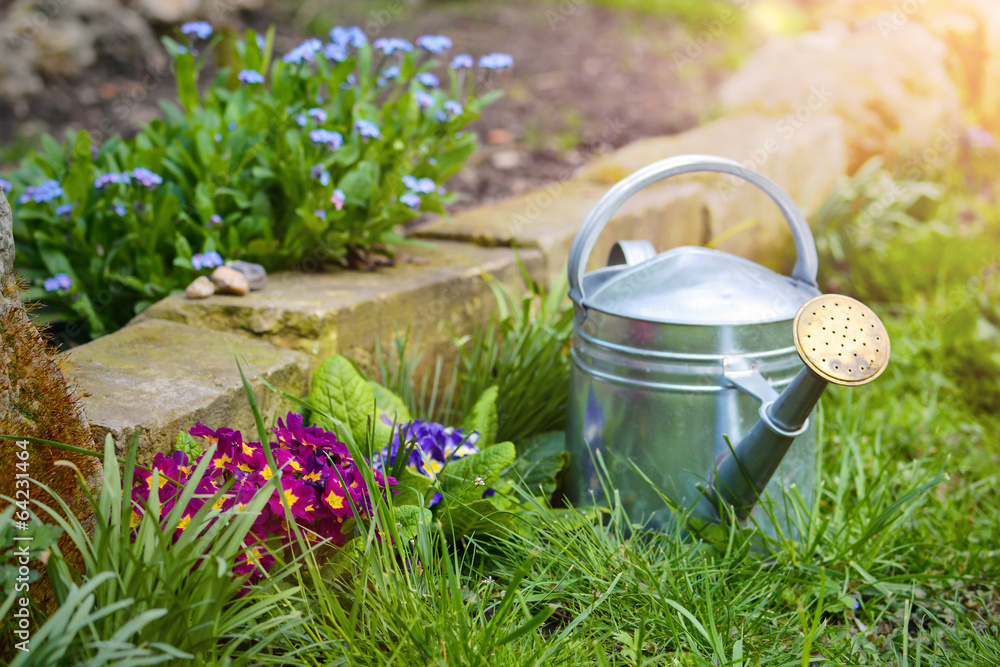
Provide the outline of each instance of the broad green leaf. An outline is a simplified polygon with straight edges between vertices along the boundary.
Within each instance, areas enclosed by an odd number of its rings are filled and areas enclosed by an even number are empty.
[[[497,444],[470,456],[449,462],[439,475],[439,484],[443,494],[457,498],[474,497],[481,494],[503,471],[512,465],[516,458],[516,449],[511,442]]]
[[[437,515],[442,525],[442,532],[449,537],[456,540],[474,533],[497,533],[505,527],[511,527],[515,518],[506,507],[510,502],[504,499],[492,498],[472,500],[463,503],[444,501],[444,505]]]
[[[382,385],[374,381],[369,381],[373,391],[378,412],[381,414],[387,415],[389,419],[397,424],[412,421],[412,418],[403,400],[394,394],[388,389]]]
[[[414,472],[408,468],[404,468],[402,472],[396,476],[398,486],[399,494],[393,494],[393,503],[397,505],[415,505],[422,506],[426,503],[427,493],[431,486],[432,480],[428,477]]]
[[[185,431],[178,431],[175,441],[175,450],[183,451],[188,456],[189,460],[193,461],[204,452],[203,448],[190,434]]]
[[[539,492],[547,498],[551,498],[557,487],[559,477],[569,461],[569,455],[565,448],[565,431],[555,431],[534,436],[521,445],[519,455],[513,466],[513,479],[518,479],[533,492]]]
[[[343,422],[350,430],[355,442],[364,447],[368,445],[368,420],[375,405],[375,397],[371,386],[357,371],[347,359],[339,355],[333,355],[324,361],[313,375],[311,388],[308,401]],[[316,420],[319,425],[332,430],[334,426],[321,414],[316,414]]]
[[[497,386],[491,386],[482,393],[473,407],[471,413],[466,420],[465,426],[467,434],[477,430],[479,437],[475,444],[481,449],[488,448],[495,443],[498,427],[498,421],[496,405],[499,390]]]
[[[413,505],[401,505],[393,507],[394,515],[400,538],[404,540],[408,540],[412,539],[417,535],[420,523],[428,524],[432,519],[432,513],[428,509]]]
[[[192,54],[188,53],[178,55],[175,59],[175,66],[178,89],[178,94],[180,101],[187,111],[190,112],[198,106],[199,102],[197,87],[197,76],[194,65],[194,58]]]

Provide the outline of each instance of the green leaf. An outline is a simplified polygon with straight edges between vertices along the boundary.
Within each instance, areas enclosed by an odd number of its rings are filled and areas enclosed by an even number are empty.
[[[512,443],[506,442],[494,445],[475,454],[448,463],[439,475],[439,485],[442,493],[447,496],[453,496],[457,499],[480,496],[492,481],[498,479],[501,473],[513,464],[516,458],[516,449]]]
[[[496,405],[499,390],[497,386],[491,386],[482,393],[473,407],[471,413],[466,420],[466,432],[478,431],[479,435],[476,445],[482,450],[495,444],[498,427],[498,419]]]
[[[188,457],[192,462],[204,452],[203,448],[190,434],[185,431],[178,431],[175,441],[175,449],[184,452]]]
[[[428,524],[432,519],[432,515],[431,511],[425,508],[413,505],[393,506],[394,515],[400,538],[404,540],[409,540],[414,538],[417,534],[421,523]]]
[[[371,386],[344,356],[334,355],[325,360],[313,375],[311,389],[307,400],[341,421],[349,428],[354,441],[363,447],[368,445],[368,420],[375,405],[375,396]],[[335,426],[320,414],[316,420],[320,426],[333,430]]]
[[[413,420],[403,400],[397,396],[387,388],[377,382],[369,381],[375,398],[377,410],[381,414],[387,415],[390,420],[398,424],[411,421]]]
[[[565,447],[565,431],[555,431],[534,436],[521,445],[519,455],[513,467],[514,476],[533,492],[540,492],[549,500],[558,486],[558,478],[569,462],[569,455]]]
[[[413,505],[424,506],[427,493],[431,486],[432,480],[428,477],[412,471],[408,468],[403,468],[402,472],[396,476],[400,493],[392,495],[394,504],[403,505]]]
[[[378,163],[369,160],[365,160],[358,163],[354,169],[344,176],[339,183],[339,188],[344,192],[347,199],[366,203],[370,198],[378,183],[380,171]]]
[[[514,517],[507,509],[508,501],[495,497],[484,499],[471,500],[464,502],[444,501],[442,508],[437,515],[442,525],[442,532],[450,538],[456,540],[475,533],[482,534],[495,534],[505,527],[513,526]]]
[[[194,65],[194,58],[192,54],[188,53],[178,55],[175,59],[175,66],[179,99],[186,110],[190,112],[198,106],[199,100],[197,89],[197,76]]]

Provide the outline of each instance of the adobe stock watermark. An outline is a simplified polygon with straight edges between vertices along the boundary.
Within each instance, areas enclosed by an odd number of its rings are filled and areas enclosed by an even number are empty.
[[[704,21],[701,25],[699,30],[691,32],[687,35],[682,49],[674,52],[672,58],[674,68],[679,71],[683,71],[691,64],[703,57],[708,49],[718,40],[726,35],[730,27],[734,25],[739,17],[740,13],[749,7],[751,0],[732,0],[732,8],[728,7],[721,9],[715,17]]]
[[[46,27],[49,23],[60,15],[65,7],[70,4],[71,0],[45,0],[33,4],[33,10],[22,16],[15,26],[7,35],[5,41],[9,50],[15,52],[21,48],[28,42],[34,40],[40,31]]]
[[[558,180],[544,186],[541,190],[537,191],[529,197],[528,205],[521,211],[511,216],[506,225],[506,232],[512,240],[525,227],[538,221],[543,214],[562,193],[567,181],[571,180],[575,173],[575,168],[568,168],[559,174]],[[613,140],[620,136],[628,127],[619,117],[605,122],[599,140],[587,153],[584,157],[585,161],[613,146]]]
[[[902,180],[919,181],[930,179],[935,171],[944,168],[951,153],[956,147],[962,136],[962,129],[958,126],[938,130],[932,143],[921,151],[913,155],[900,166],[899,171]],[[847,236],[853,242],[867,234],[895,203],[905,196],[905,191],[902,185],[894,179],[889,179],[872,202],[866,207],[855,223],[847,229]]]
[[[895,5],[893,10],[882,14],[878,18],[877,27],[884,41],[887,40],[906,25],[916,13],[918,13],[929,0],[903,0]]]
[[[812,120],[814,116],[830,103],[835,92],[826,84],[811,85],[809,97],[792,111],[778,119],[771,134],[755,148],[746,149],[746,158],[741,163],[750,170],[760,171],[774,155],[781,151],[782,147],[794,137],[796,133]],[[746,185],[746,181],[735,176],[727,176],[719,180],[718,190],[725,197],[732,197],[737,189]]]
[[[30,453],[27,448],[28,440],[18,440],[13,442],[16,449],[15,478],[15,498],[14,527],[17,532],[13,538],[16,545],[13,551],[17,566],[14,591],[21,594],[16,600],[12,613],[14,633],[19,642],[15,642],[15,649],[24,652],[30,652],[31,624],[30,597],[30,543],[34,538],[29,534],[31,514],[27,508],[31,499],[30,461]]]

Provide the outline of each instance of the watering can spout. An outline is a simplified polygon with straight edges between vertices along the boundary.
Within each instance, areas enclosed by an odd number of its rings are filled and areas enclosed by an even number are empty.
[[[808,419],[827,385],[831,383],[848,386],[867,384],[879,376],[887,366],[891,347],[885,327],[872,310],[854,299],[839,295],[821,295],[809,301],[801,307],[794,321],[793,334],[796,349],[805,365],[780,395],[761,406],[759,420],[741,441],[718,461],[714,484],[700,500],[695,512],[699,517],[718,519],[718,498],[732,506],[739,520],[744,519],[756,503],[796,437],[808,429]]]

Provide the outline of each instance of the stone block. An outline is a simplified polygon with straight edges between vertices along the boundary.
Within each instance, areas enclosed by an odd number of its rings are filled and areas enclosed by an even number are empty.
[[[229,333],[208,330],[162,320],[146,320],[73,349],[68,355],[73,383],[83,396],[84,409],[99,443],[111,432],[120,453],[124,453],[134,433],[139,432],[140,462],[149,462],[156,452],[171,450],[178,431],[187,429],[199,422],[214,428],[225,426],[241,430],[247,437],[257,440],[257,432],[237,367],[236,357],[244,358],[257,375],[283,390],[295,395],[304,395],[308,385],[309,360],[303,353],[276,348],[268,343]],[[292,407],[290,403],[266,388],[247,371],[266,422]]]
[[[427,238],[446,238],[492,246],[499,245],[538,249],[544,259],[546,275],[551,279],[566,275],[566,264],[571,245],[581,224],[608,189],[607,184],[575,180],[550,184],[542,189],[488,206],[464,211],[450,218],[438,219],[416,229],[414,235]],[[617,240],[648,239],[660,250],[680,245],[704,243],[707,239],[702,187],[696,183],[665,183],[651,186],[626,201],[609,223],[596,244],[588,268],[592,269],[604,266],[611,246]]]
[[[354,359],[369,373],[376,366],[373,351],[376,340],[387,350],[395,332],[410,329],[415,336],[419,334],[425,369],[439,353],[453,357],[452,336],[470,334],[476,325],[488,323],[494,312],[494,299],[486,274],[510,286],[521,281],[515,252],[504,248],[484,248],[473,245],[439,242],[432,248],[406,249],[413,260],[372,271],[338,271],[323,273],[272,273],[267,288],[242,296],[216,295],[195,302],[180,296],[167,298],[148,308],[136,321],[169,320],[205,329],[244,333],[281,348],[306,352],[312,369],[330,354],[341,353]],[[541,258],[536,251],[527,250],[519,253],[530,274],[537,278],[541,275]]]
[[[995,135],[1000,133],[1000,4],[994,0],[952,0],[945,2],[882,0],[823,0],[817,4],[815,15],[820,20],[837,20],[855,27],[866,25],[873,27],[886,42],[903,38],[902,29],[910,23],[918,23],[942,41],[947,49],[947,68],[960,93],[963,105],[971,121],[987,129]]]
[[[722,118],[681,134],[640,140],[593,162],[582,172],[581,178],[594,182],[613,183],[641,168],[664,158],[688,154],[714,155],[735,160],[775,180],[796,202],[807,217],[814,212],[847,172],[847,159],[843,122],[835,116],[818,115],[796,125],[784,119],[754,114]],[[776,269],[784,268],[791,237],[783,216],[771,200],[754,186],[735,178],[716,174],[685,175],[675,180],[687,186],[698,184],[702,203],[707,213],[699,228],[703,239],[695,243],[705,244],[755,260]]]
[[[943,42],[916,21],[905,20],[888,33],[876,23],[864,23],[851,30],[843,23],[829,22],[820,30],[772,40],[751,57],[744,67],[722,85],[718,94],[723,113],[761,113],[778,119],[787,124],[804,123],[821,114],[834,114],[844,120],[851,174],[873,155],[904,160],[919,156],[924,160],[928,149],[934,149],[942,162],[951,149],[957,148],[958,129],[962,126],[958,91],[946,68],[947,50]]]

